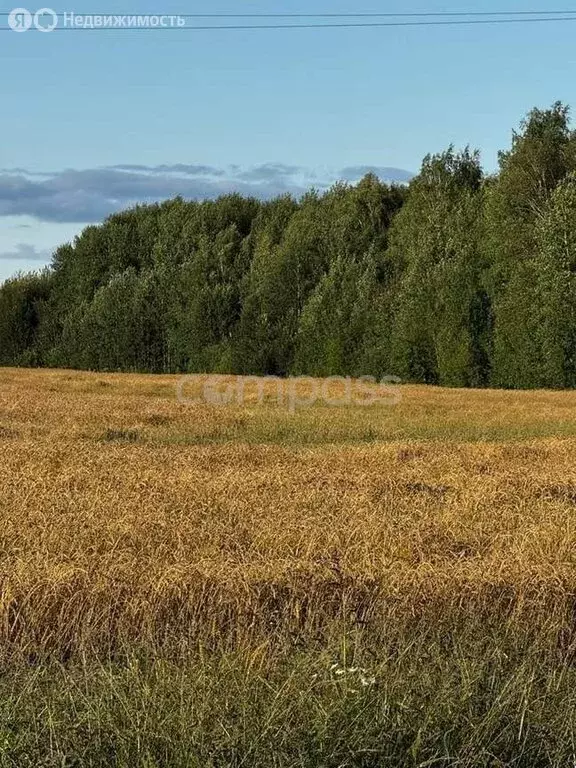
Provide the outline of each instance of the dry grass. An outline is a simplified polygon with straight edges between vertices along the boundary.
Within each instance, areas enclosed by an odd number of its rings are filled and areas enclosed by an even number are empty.
[[[334,627],[382,633],[392,620],[400,627],[420,616],[482,615],[503,618],[548,617],[568,649],[575,643],[576,547],[576,393],[507,393],[403,387],[400,405],[332,408],[321,404],[290,414],[270,400],[259,406],[255,395],[243,406],[182,405],[174,395],[177,378],[40,371],[0,371],[0,639],[2,646],[30,653],[51,649],[67,656],[128,642],[155,648],[172,641],[241,645],[264,638],[321,643]]]
[[[576,763],[576,393],[508,393],[404,387],[399,405],[329,407],[323,403],[291,413],[276,403],[273,383],[261,404],[254,382],[244,405],[183,405],[176,397],[177,378],[0,369],[0,768],[87,766],[94,768],[432,768],[565,768]],[[189,380],[186,395],[200,392],[203,379]]]

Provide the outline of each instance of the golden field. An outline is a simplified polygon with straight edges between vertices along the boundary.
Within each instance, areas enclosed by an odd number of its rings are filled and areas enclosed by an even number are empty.
[[[567,648],[576,641],[576,393],[471,391],[402,386],[398,405],[330,407],[320,402],[292,413],[269,397],[259,404],[255,390],[243,405],[184,404],[176,398],[177,377],[3,369],[0,373],[0,638],[3,648],[28,652],[55,651],[66,656],[128,642],[155,648],[175,642],[241,644],[254,641],[317,639],[342,627],[377,633],[426,615],[441,617],[455,612],[494,615],[504,606],[506,618],[553,617]]]

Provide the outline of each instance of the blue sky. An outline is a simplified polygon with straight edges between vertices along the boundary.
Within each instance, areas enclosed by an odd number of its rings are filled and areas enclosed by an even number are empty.
[[[379,168],[382,176],[398,176],[396,169],[416,172],[425,153],[468,144],[481,149],[487,170],[496,168],[497,150],[509,146],[511,130],[532,106],[548,106],[557,99],[576,105],[576,22],[464,27],[231,31],[98,31],[0,33],[1,92],[0,151],[0,278],[47,263],[55,245],[72,238],[85,225],[131,203],[173,196],[210,196],[231,189],[262,195],[328,184],[338,178],[356,179],[366,167]],[[127,0],[115,13],[296,13],[548,10],[543,0],[482,1],[465,5],[454,0],[406,3],[377,0],[276,0],[179,2]],[[79,14],[113,12],[101,0],[78,0],[53,10]]]

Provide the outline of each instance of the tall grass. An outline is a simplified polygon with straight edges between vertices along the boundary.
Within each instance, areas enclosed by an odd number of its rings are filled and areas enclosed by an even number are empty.
[[[175,378],[3,370],[0,379],[0,765],[235,766],[567,766],[575,764],[576,556],[576,393],[479,392],[403,387],[399,406],[329,408],[320,404],[292,414],[272,402],[225,406],[184,405],[175,398]]]

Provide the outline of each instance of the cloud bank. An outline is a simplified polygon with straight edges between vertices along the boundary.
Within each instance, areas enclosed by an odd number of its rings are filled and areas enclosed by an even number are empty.
[[[185,198],[197,200],[213,198],[226,193],[235,192],[264,199],[287,193],[299,196],[312,187],[323,189],[338,180],[355,182],[368,172],[375,172],[383,181],[405,183],[413,175],[402,169],[372,166],[351,166],[321,178],[308,169],[279,163],[268,163],[250,168],[234,166],[223,168],[197,164],[159,165],[155,166],[123,164],[107,167],[82,170],[66,170],[43,174],[31,172],[21,168],[0,169],[0,216],[31,216],[40,221],[56,223],[97,223],[113,213],[139,203],[157,202],[180,195]]]
[[[37,249],[34,245],[24,243],[20,243],[11,251],[0,253],[0,261],[24,262],[27,264],[37,262],[40,264],[47,263],[51,256],[51,252],[48,250]]]

